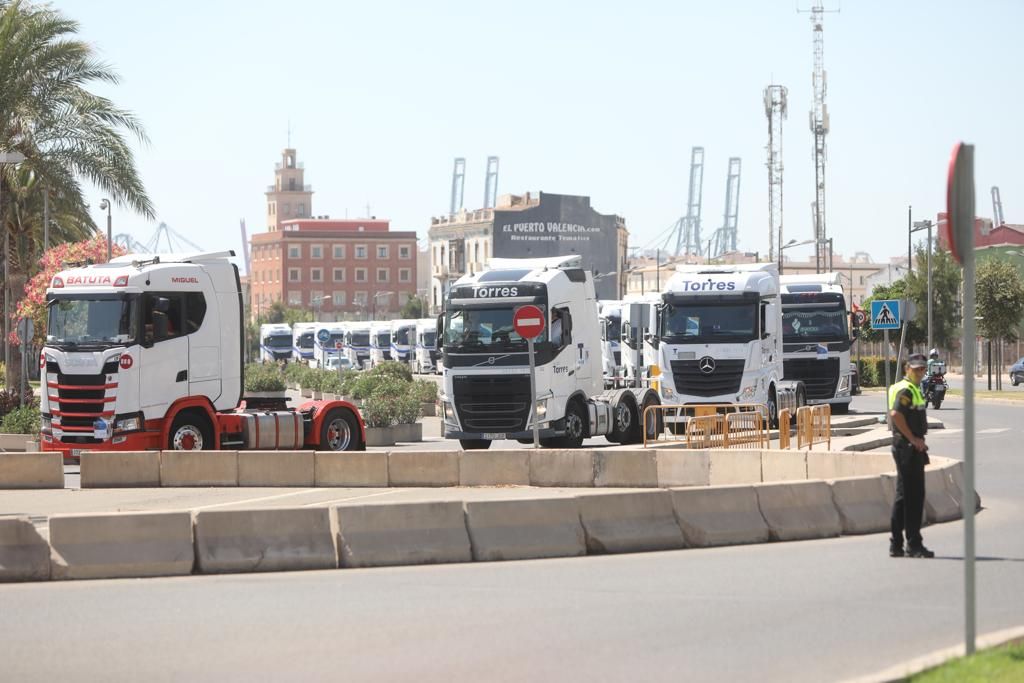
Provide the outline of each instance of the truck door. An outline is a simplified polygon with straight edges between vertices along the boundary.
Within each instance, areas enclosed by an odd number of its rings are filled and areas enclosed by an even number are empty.
[[[184,318],[185,324],[184,330],[188,341],[188,362],[187,375],[189,395],[199,395],[208,397],[214,403],[222,393],[220,345],[220,328],[212,322],[221,318],[217,315],[210,315],[207,323],[207,306],[213,307],[215,314],[217,303],[215,298],[207,302],[202,292],[187,292],[185,296]]]
[[[179,292],[160,293],[152,292],[145,294],[143,301],[144,338],[140,356],[141,365],[139,370],[140,386],[139,391],[141,408],[147,419],[163,418],[170,404],[189,394],[188,373],[189,358],[188,339],[184,332],[184,294]]]

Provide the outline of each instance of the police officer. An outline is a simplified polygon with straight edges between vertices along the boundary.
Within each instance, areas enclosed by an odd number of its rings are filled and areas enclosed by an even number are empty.
[[[895,499],[892,511],[890,557],[902,557],[933,558],[935,553],[923,546],[920,531],[925,495],[924,467],[929,461],[924,437],[927,431],[926,404],[920,388],[927,364],[924,354],[913,354],[908,357],[904,379],[890,387],[888,396],[893,437],[892,451],[898,474]],[[904,533],[907,541],[907,549],[905,554],[903,542]]]

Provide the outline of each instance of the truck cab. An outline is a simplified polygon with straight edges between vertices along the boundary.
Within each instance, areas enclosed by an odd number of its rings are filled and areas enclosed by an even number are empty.
[[[265,362],[275,362],[286,361],[292,358],[293,335],[291,327],[286,324],[261,324],[260,329],[260,361]]]
[[[292,350],[292,357],[294,361],[306,363],[313,357],[314,341],[316,329],[316,323],[312,322],[302,322],[294,324],[292,334],[293,343]]]
[[[601,326],[602,372],[605,388],[612,388],[620,385],[622,380],[621,327],[621,301],[599,301],[599,321]]]
[[[764,406],[769,424],[776,427],[779,407],[794,408],[802,403],[802,386],[783,382],[780,287],[777,266],[773,263],[714,266],[680,265],[667,282],[657,314],[656,330],[652,335],[652,344],[657,350],[659,391],[663,404],[684,405],[715,404],[758,404]]]
[[[807,404],[829,403],[834,414],[847,414],[852,399],[851,392],[850,358],[853,339],[849,323],[850,307],[838,273],[785,275],[780,278],[782,309],[783,362],[785,378],[799,380],[805,385]]]
[[[323,323],[317,323],[317,327],[314,342],[313,357],[309,365],[314,368],[327,368],[327,359],[332,356],[344,355],[344,347],[345,327],[344,323],[336,322],[327,322]]]
[[[433,374],[437,371],[439,354],[436,347],[436,336],[437,328],[435,319],[421,319],[416,322],[415,341],[415,356],[414,371],[418,374]]]
[[[415,352],[418,320],[412,319],[401,319],[392,321],[391,332],[391,348],[393,360],[407,364],[415,358]]]
[[[353,368],[363,369],[370,359],[371,347],[371,324],[367,322],[349,322],[345,326],[343,349],[343,355],[348,358]]]
[[[388,321],[371,322],[370,333],[370,338],[371,344],[370,355],[371,365],[374,367],[385,361],[392,359],[391,346],[391,335],[392,323]]]
[[[583,269],[579,255],[536,259],[491,259],[487,270],[460,278],[450,289],[438,325],[443,367],[442,407],[445,437],[459,439],[464,449],[488,448],[494,440],[514,439],[529,443],[533,436],[532,408],[536,405],[538,433],[543,446],[579,447],[586,437],[602,435],[617,443],[635,443],[643,438],[638,422],[643,407],[658,399],[649,390],[604,391],[600,346],[601,335],[592,272]],[[527,303],[539,307],[544,314],[544,330],[534,341],[535,386],[531,389],[529,345],[513,328],[514,311]]]

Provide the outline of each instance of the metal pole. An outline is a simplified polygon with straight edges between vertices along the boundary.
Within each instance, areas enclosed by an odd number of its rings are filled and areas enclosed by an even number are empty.
[[[528,350],[530,373],[531,401],[531,410],[533,430],[533,445],[535,449],[540,447],[539,438],[539,428],[537,414],[536,382],[535,375],[534,341],[532,337],[528,339]]]
[[[27,386],[27,362],[26,364],[27,357],[26,348],[27,344],[27,340],[21,340],[22,350],[20,361],[20,367],[21,373],[19,399],[19,406],[24,406],[24,398],[26,394]]]
[[[908,206],[908,260],[907,275],[913,270],[912,253],[912,207]]]
[[[987,339],[987,355],[988,363],[987,361],[988,371],[988,390],[991,391],[992,389],[992,343],[991,339]]]
[[[975,465],[974,461],[975,441],[974,384],[973,368],[975,361],[975,271],[974,234],[972,229],[968,248],[962,256],[964,269],[963,330],[964,367],[973,370],[964,372],[964,476],[965,491],[962,496],[962,511],[964,522],[965,627],[965,649],[968,656],[975,651],[976,622],[975,605],[975,481]],[[971,158],[972,172],[973,176],[973,158]]]
[[[112,256],[112,227],[111,208],[108,201],[107,214],[107,262],[110,263]]]
[[[890,357],[889,334],[889,330],[885,328],[884,332],[885,362],[884,360],[885,371],[885,394],[884,399],[886,407],[883,414],[888,422],[888,414],[889,410],[888,395],[890,383]]]
[[[931,261],[932,247],[932,224],[929,220],[928,226],[927,265],[927,336],[928,340],[927,343],[929,351],[933,348],[933,323],[932,280],[932,265]]]
[[[660,248],[656,252],[656,290],[660,293]]]

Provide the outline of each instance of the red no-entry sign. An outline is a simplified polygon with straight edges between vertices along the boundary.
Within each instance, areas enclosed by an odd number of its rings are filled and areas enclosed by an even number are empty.
[[[531,340],[539,336],[544,331],[544,316],[543,312],[539,307],[532,305],[525,305],[520,307],[514,312],[513,321],[513,326],[518,335],[524,339]]]

